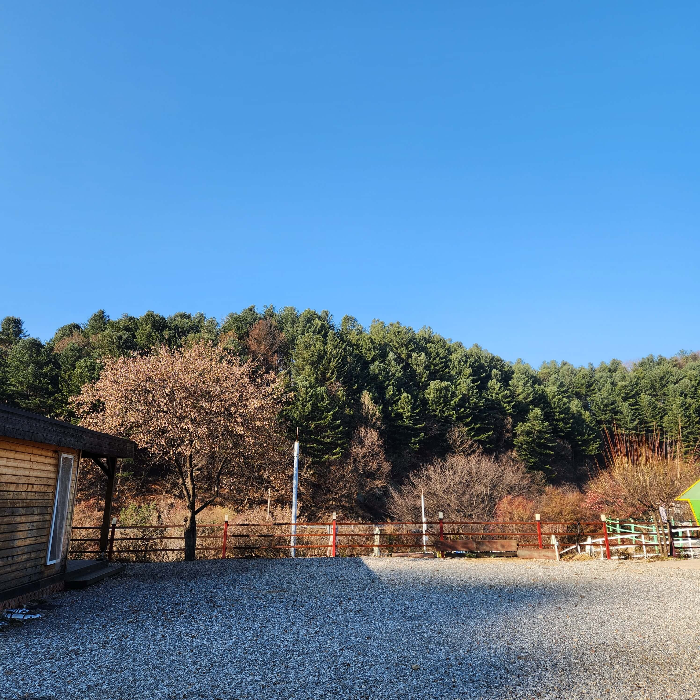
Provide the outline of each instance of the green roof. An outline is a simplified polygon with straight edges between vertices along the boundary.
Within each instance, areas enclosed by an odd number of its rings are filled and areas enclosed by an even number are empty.
[[[696,500],[700,501],[700,481],[698,481],[679,496],[676,500]]]

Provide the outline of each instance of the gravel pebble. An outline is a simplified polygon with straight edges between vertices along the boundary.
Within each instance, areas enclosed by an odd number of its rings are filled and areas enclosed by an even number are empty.
[[[90,589],[55,595],[43,609],[41,619],[6,626],[0,632],[0,698],[106,699],[203,698],[208,700],[366,698],[465,700],[473,698],[700,698],[700,570],[673,569],[650,563],[600,561],[565,563],[512,560],[420,560],[381,558],[232,560],[186,563],[129,565],[125,572]]]

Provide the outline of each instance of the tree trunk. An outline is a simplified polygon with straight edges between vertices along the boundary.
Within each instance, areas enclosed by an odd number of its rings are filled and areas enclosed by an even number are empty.
[[[196,527],[195,502],[188,502],[188,508],[189,512],[188,517],[185,522],[184,538],[185,540],[185,561],[194,561],[196,558]]]
[[[194,478],[193,459],[191,452],[188,457],[186,468],[186,491],[188,495],[187,503],[188,507],[188,517],[185,523],[185,530],[184,534],[185,544],[185,561],[194,561],[196,558],[196,487]]]
[[[117,461],[117,457],[106,457],[107,468],[106,473],[107,477],[107,481],[105,493],[105,500],[102,525],[100,532],[100,536],[99,549],[101,558],[106,556],[110,532],[112,506],[114,491]],[[96,462],[102,467],[101,462]]]

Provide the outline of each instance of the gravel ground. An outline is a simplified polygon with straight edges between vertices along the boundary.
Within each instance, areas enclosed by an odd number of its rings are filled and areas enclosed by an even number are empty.
[[[700,570],[675,569],[647,563],[593,561],[568,563],[497,560],[352,559],[238,560],[129,566],[123,574],[87,590],[59,594],[48,601],[39,620],[9,625],[0,630],[0,698],[110,699],[187,698],[258,699],[384,698],[453,700],[471,698],[700,698]]]

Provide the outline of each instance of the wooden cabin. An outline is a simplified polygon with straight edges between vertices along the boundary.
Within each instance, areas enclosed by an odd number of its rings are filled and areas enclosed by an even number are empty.
[[[107,488],[101,542],[103,552],[106,547],[117,458],[133,458],[134,442],[0,404],[0,607],[5,607],[2,601],[22,600],[29,594],[38,594],[61,590],[65,573],[80,459],[92,459],[107,474]]]

